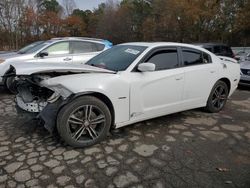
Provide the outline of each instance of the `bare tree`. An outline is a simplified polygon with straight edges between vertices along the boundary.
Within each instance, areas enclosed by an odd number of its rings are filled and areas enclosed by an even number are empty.
[[[18,44],[20,33],[20,32],[18,29],[19,25],[19,21],[23,11],[24,11],[24,8],[25,0],[1,0],[0,7],[0,23],[3,27],[3,28],[9,35],[10,42],[9,47],[16,48],[17,48],[19,43]]]
[[[63,8],[64,6],[66,16],[67,16],[71,15],[73,11],[76,7],[76,4],[74,0],[63,0]]]

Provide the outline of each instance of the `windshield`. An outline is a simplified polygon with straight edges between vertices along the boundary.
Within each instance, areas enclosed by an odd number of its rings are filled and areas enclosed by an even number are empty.
[[[96,56],[87,62],[86,64],[102,68],[114,71],[123,71],[127,69],[133,62],[147,47],[143,46],[125,45],[119,45],[111,48]]]
[[[48,41],[46,42],[44,42],[38,45],[34,46],[34,47],[29,49],[29,50],[26,51],[26,54],[37,52],[39,50],[51,43],[51,40],[50,42]]]
[[[34,47],[43,43],[45,42],[43,41],[38,41],[33,43],[32,43],[20,49],[17,53],[20,54],[24,54],[28,51]]]

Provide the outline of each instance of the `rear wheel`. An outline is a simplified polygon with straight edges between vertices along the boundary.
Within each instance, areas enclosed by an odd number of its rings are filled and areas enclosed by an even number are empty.
[[[218,81],[214,86],[212,90],[208,99],[206,108],[205,109],[210,112],[215,113],[213,112],[218,112],[223,109],[227,101],[228,95],[229,94],[228,87],[226,83],[222,81]]]
[[[94,97],[90,96],[84,96],[76,99],[70,103],[64,106],[60,111],[57,118],[57,129],[59,134],[66,143],[74,147],[84,147],[96,144],[102,140],[106,137],[110,129],[111,123],[111,115],[109,110],[107,106],[100,100]]]

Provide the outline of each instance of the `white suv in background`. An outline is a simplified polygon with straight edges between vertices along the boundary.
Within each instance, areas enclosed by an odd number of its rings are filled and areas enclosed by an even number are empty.
[[[101,39],[78,37],[65,37],[63,38],[54,38],[37,45],[22,54],[16,54],[4,56],[0,56],[0,85],[6,85],[6,80],[4,75],[7,74],[11,64],[16,63],[28,62],[35,63],[65,63],[84,64],[90,59],[103,51],[112,47],[112,43],[106,40]]]

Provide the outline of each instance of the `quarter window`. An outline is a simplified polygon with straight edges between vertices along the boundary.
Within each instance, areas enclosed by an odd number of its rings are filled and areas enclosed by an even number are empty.
[[[198,50],[186,48],[183,48],[182,51],[183,60],[184,66],[189,66],[203,64],[209,63],[211,62],[211,58],[210,55],[204,52]]]
[[[100,43],[96,43],[95,45],[96,47],[96,51],[102,51],[105,47],[105,45]]]
[[[44,50],[43,51],[43,52],[47,52],[49,56],[60,55],[69,54],[69,42],[61,42],[54,44]]]
[[[178,63],[178,55],[177,50],[178,49],[175,48],[171,49],[161,50],[154,53],[146,62],[154,63],[156,67],[156,70],[161,70],[177,68],[179,64]]]

